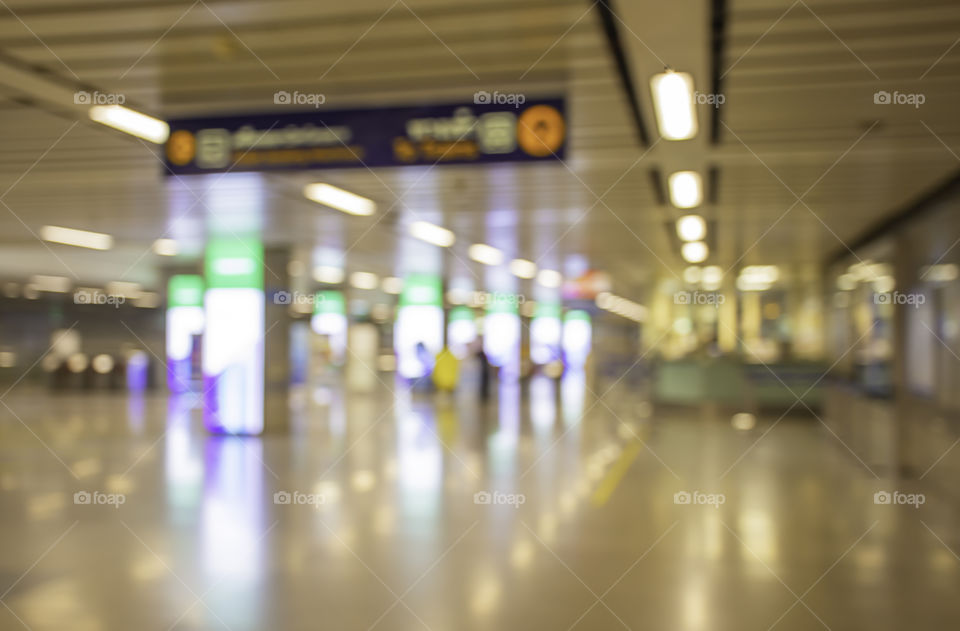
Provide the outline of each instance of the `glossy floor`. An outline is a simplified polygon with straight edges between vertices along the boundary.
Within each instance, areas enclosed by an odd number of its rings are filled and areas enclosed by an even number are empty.
[[[754,429],[734,429],[725,414],[657,411],[621,387],[599,401],[585,382],[571,379],[558,392],[553,382],[538,380],[522,391],[505,388],[485,407],[466,394],[450,399],[384,386],[371,393],[343,393],[342,387],[316,387],[296,392],[290,433],[259,438],[216,438],[205,435],[194,399],[112,394],[58,395],[20,385],[2,400],[0,430],[0,629],[101,631],[115,629],[379,629],[383,630],[516,629],[781,629],[943,629],[960,627],[960,535],[957,506],[924,485],[874,477],[817,419],[761,419]],[[923,492],[923,505],[875,503],[877,491],[900,491],[903,503]]]

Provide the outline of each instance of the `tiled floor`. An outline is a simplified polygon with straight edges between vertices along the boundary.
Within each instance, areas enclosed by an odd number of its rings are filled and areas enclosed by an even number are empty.
[[[205,435],[191,398],[137,397],[116,394],[56,395],[21,385],[2,400],[0,419],[0,629],[97,631],[119,629],[316,629],[359,630],[542,629],[839,630],[950,629],[960,627],[960,534],[957,505],[920,484],[874,478],[816,419],[783,419],[762,419],[753,430],[735,430],[724,414],[660,412],[622,392],[599,401],[573,379],[557,394],[554,383],[536,380],[525,393],[505,389],[484,408],[466,394],[450,400],[388,389],[344,395],[339,387],[297,392],[290,433],[259,438],[216,438]],[[875,504],[877,490],[927,494],[923,506]],[[91,504],[74,503],[77,492],[91,493]]]

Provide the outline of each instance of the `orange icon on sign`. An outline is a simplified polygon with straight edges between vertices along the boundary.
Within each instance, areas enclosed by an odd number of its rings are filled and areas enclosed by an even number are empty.
[[[181,166],[188,164],[194,158],[196,146],[195,139],[192,133],[186,130],[179,130],[171,134],[168,140],[166,150],[167,156],[170,162],[176,165]]]
[[[413,143],[402,137],[398,137],[394,139],[393,144],[394,154],[397,159],[404,162],[414,162],[417,158],[417,150]]]
[[[525,110],[520,116],[517,123],[517,139],[520,146],[525,152],[532,156],[541,157],[553,154],[561,147],[565,137],[565,122],[562,114],[556,108],[546,105],[535,105]]]

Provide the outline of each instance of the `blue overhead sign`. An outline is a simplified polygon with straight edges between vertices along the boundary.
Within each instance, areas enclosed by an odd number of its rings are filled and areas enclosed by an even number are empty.
[[[199,174],[232,171],[258,171],[362,167],[385,167],[448,164],[472,164],[558,160],[564,158],[567,139],[567,128],[563,99],[553,99],[516,103],[505,103],[477,98],[475,103],[350,110],[321,110],[176,120],[170,121],[170,134],[165,153],[168,174]]]

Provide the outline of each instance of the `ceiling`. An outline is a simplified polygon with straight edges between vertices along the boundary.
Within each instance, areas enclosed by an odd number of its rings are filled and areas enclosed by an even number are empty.
[[[148,251],[154,239],[164,236],[199,245],[224,200],[257,201],[266,242],[308,248],[323,244],[346,252],[346,267],[388,274],[397,271],[406,222],[423,218],[452,228],[460,240],[447,255],[450,265],[480,272],[466,260],[466,246],[479,240],[560,270],[567,255],[583,254],[593,267],[610,271],[619,294],[640,299],[654,278],[684,269],[669,221],[679,213],[662,200],[666,174],[679,169],[715,173],[714,190],[700,211],[711,220],[711,262],[728,268],[756,262],[807,270],[957,170],[960,126],[953,111],[960,97],[960,6],[954,2],[800,1],[619,0],[611,8],[648,143],[642,139],[596,3],[580,0],[355,0],[347,5],[306,0],[141,0],[5,0],[0,10],[0,259],[4,278],[40,273],[70,275],[89,283],[117,279],[155,282],[157,266],[170,262]],[[567,96],[570,139],[566,162],[551,164],[336,170],[257,176],[230,174],[216,181],[165,177],[159,147],[94,124],[71,98],[77,89],[122,93],[131,107],[164,118],[272,110],[275,90],[322,92],[329,108],[470,100],[476,90]],[[658,141],[648,79],[666,66],[692,73],[699,92],[710,93],[716,84],[726,100],[722,107],[699,106],[700,134],[687,142]],[[380,212],[374,217],[351,217],[306,201],[299,191],[309,181],[326,181],[378,201]],[[34,234],[46,223],[111,233],[117,246],[107,253],[41,243]],[[874,104],[875,91],[924,94],[923,106]]]

